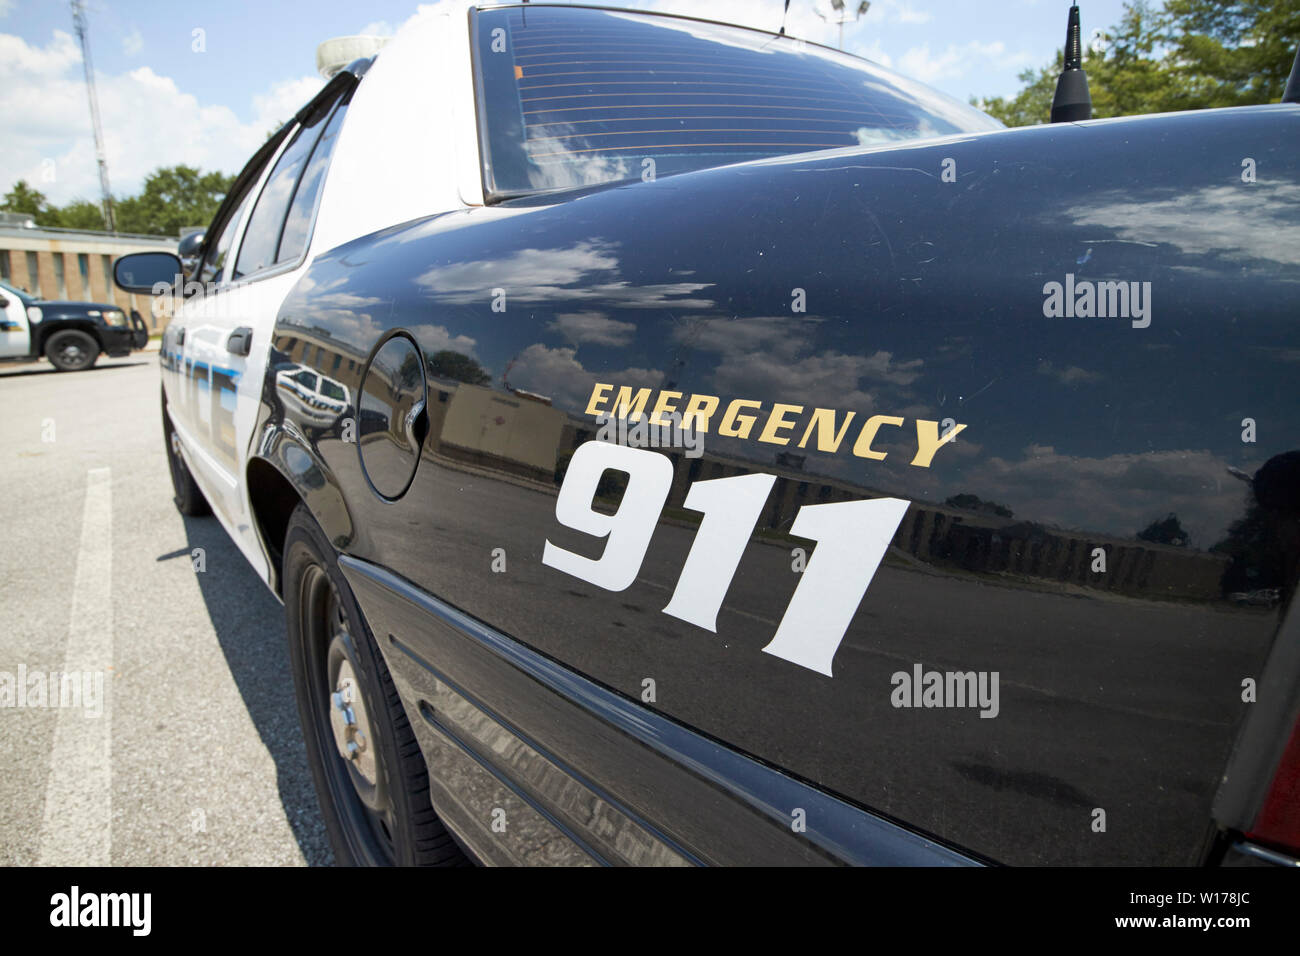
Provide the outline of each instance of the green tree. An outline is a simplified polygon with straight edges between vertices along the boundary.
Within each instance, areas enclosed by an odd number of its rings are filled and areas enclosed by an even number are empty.
[[[1136,537],[1140,540],[1179,547],[1187,547],[1189,536],[1174,513],[1170,513],[1163,518],[1152,521],[1146,528],[1137,533]]]
[[[1279,101],[1293,64],[1300,35],[1300,0],[1166,0],[1162,39],[1169,49],[1170,71],[1180,82],[1170,106],[1183,109],[1260,104]]]
[[[468,355],[451,350],[442,350],[428,358],[428,367],[431,374],[437,377],[455,380],[474,385],[488,385],[491,381],[491,377],[478,362]]]
[[[90,230],[104,230],[105,226],[101,204],[82,199],[77,199],[59,208],[56,212],[57,223],[52,223],[64,228]]]
[[[1084,62],[1093,102],[1093,114],[1096,118],[1279,102],[1295,56],[1295,44],[1300,38],[1300,0],[1166,0],[1160,8],[1145,0],[1135,0],[1126,4],[1120,23],[1104,32],[1101,50],[1086,49]],[[995,97],[975,103],[1011,127],[1047,122],[1063,53],[1059,49],[1051,63],[1019,74],[1024,88],[1012,98]]]
[[[117,227],[123,231],[175,237],[184,226],[205,225],[210,221],[233,181],[233,177],[217,172],[202,173],[199,169],[181,164],[173,167],[160,167],[146,177],[142,191],[138,196],[116,200]]]
[[[3,204],[0,208],[4,211],[30,215],[38,225],[55,225],[53,219],[57,218],[57,211],[51,206],[43,193],[33,188],[24,180],[20,179],[14,183],[13,187],[5,194]]]

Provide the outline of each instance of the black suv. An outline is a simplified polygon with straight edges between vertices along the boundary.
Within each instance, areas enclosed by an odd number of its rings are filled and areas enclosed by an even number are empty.
[[[29,360],[44,355],[59,371],[79,371],[92,367],[101,353],[113,357],[124,356],[146,344],[148,335],[143,319],[135,312],[128,314],[115,305],[90,302],[48,301],[36,299],[6,284],[0,283],[0,360]]]

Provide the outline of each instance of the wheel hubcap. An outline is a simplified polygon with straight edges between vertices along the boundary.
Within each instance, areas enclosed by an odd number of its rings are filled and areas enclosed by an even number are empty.
[[[377,779],[371,732],[364,701],[359,692],[351,663],[344,658],[339,667],[331,697],[330,719],[336,745],[340,754],[368,784],[375,785]]]
[[[85,351],[79,346],[75,344],[66,344],[60,351],[61,358],[68,364],[78,364],[84,360],[85,356]]]
[[[395,860],[393,808],[376,728],[367,708],[366,675],[357,656],[356,641],[339,595],[326,572],[317,564],[306,571],[301,589],[302,611],[310,652],[316,739],[325,751],[332,745],[338,757],[326,756],[331,793],[344,823],[346,836],[359,858],[391,863]]]

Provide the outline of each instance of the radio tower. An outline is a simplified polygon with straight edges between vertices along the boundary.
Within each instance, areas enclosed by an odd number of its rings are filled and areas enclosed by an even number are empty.
[[[102,208],[104,221],[108,230],[115,233],[116,229],[102,130],[95,85],[93,68],[88,39],[88,28],[83,0],[71,0],[74,29],[80,44],[92,121],[97,163],[102,195]]]

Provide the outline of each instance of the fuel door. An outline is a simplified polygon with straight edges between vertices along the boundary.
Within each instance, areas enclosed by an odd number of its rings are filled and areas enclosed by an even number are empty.
[[[417,345],[402,333],[387,339],[375,354],[367,368],[361,385],[358,428],[358,448],[363,470],[374,491],[388,501],[400,498],[410,484],[417,466],[422,442],[427,431],[426,390],[423,359]]]

